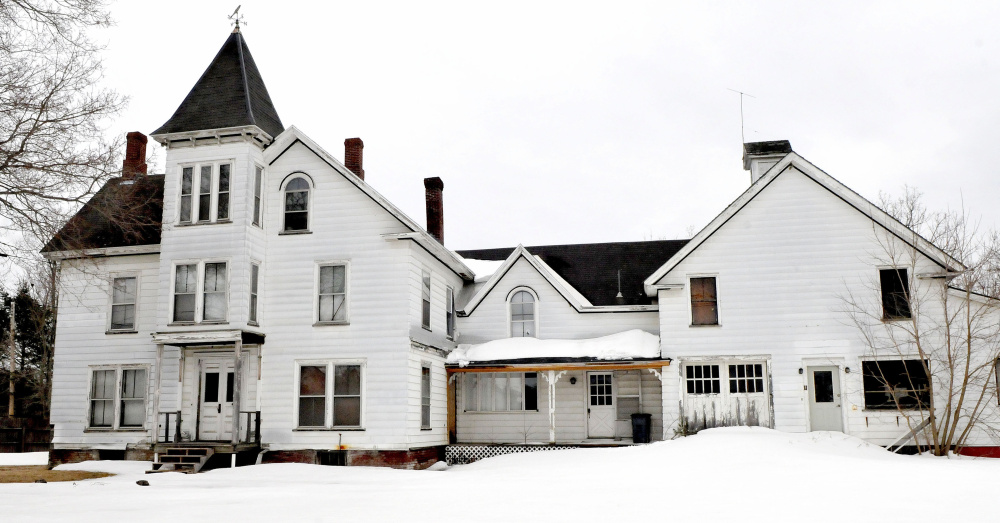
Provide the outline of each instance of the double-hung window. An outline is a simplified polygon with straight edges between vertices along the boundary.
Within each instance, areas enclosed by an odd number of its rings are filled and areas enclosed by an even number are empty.
[[[358,363],[324,362],[299,365],[298,388],[298,428],[362,428],[363,365]]]
[[[261,218],[262,214],[262,183],[263,169],[259,166],[255,166],[254,183],[253,210],[252,225],[260,226],[262,222]]]
[[[538,410],[537,395],[537,373],[467,373],[463,375],[464,410],[471,412],[509,411],[529,411]]]
[[[511,337],[535,337],[536,333],[536,310],[535,306],[536,302],[535,297],[532,293],[526,290],[518,290],[511,296],[509,306],[510,327]]]
[[[421,286],[421,324],[424,329],[431,330],[431,325],[430,319],[431,311],[431,278],[430,273],[426,271],[422,271]]]
[[[135,331],[137,295],[137,277],[133,276],[123,276],[121,277],[114,277],[112,281],[112,298],[110,331]]]
[[[256,325],[258,322],[258,303],[259,281],[259,264],[253,263],[251,266],[250,291],[249,311],[248,316],[248,322]]]
[[[283,232],[304,231],[309,231],[309,203],[310,183],[304,178],[300,176],[292,179],[286,184],[284,192],[284,219]]]
[[[189,165],[181,167],[181,180],[179,222],[183,224],[198,223],[225,222],[230,220],[230,201],[232,174],[232,164],[228,162]]]
[[[317,323],[345,323],[349,322],[348,313],[348,267],[346,263],[338,263],[334,264],[323,264],[319,266],[318,283]]]
[[[421,429],[431,429],[431,368],[424,364],[421,368]]]
[[[174,322],[221,322],[226,321],[228,314],[228,267],[226,262],[198,262],[179,264],[174,267],[174,280],[172,306],[172,318]]]
[[[447,287],[446,294],[446,332],[448,338],[454,339],[455,333],[455,318],[456,314],[455,303],[455,293],[453,287]]]
[[[92,369],[91,374],[89,427],[99,429],[139,429],[144,426],[146,419],[147,368],[113,366]]]

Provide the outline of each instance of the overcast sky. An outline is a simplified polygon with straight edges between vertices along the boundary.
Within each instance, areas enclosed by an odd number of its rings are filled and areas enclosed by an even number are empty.
[[[99,35],[106,40],[106,82],[132,99],[113,130],[151,132],[168,119],[223,44],[231,29],[226,16],[242,1],[244,35],[285,127],[295,125],[340,159],[345,137],[364,139],[366,181],[422,225],[425,221],[422,178],[439,175],[444,181],[446,245],[454,249],[547,244],[687,238],[709,222],[750,184],[741,162],[740,96],[728,89],[743,90],[746,141],[789,139],[794,150],[867,198],[875,200],[881,190],[900,194],[905,183],[920,189],[933,209],[965,207],[991,227],[1000,221],[996,201],[1000,193],[1000,41],[998,4],[829,2],[808,5],[804,2],[653,2],[316,2],[233,0],[228,2],[180,0],[168,3],[120,2],[111,5],[117,26]]]

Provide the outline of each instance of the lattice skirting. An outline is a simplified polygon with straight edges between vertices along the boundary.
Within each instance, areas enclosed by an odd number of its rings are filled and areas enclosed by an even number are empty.
[[[445,450],[445,459],[449,465],[471,463],[479,460],[507,454],[559,450],[578,448],[580,446],[568,445],[448,445]]]

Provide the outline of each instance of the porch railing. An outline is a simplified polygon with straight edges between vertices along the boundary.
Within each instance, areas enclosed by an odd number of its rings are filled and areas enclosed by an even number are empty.
[[[239,441],[242,443],[247,443],[260,444],[260,411],[240,411]],[[242,423],[245,418],[245,424]]]
[[[158,425],[157,442],[170,443],[170,442],[177,443],[181,442],[181,426],[182,420],[181,415],[181,411],[168,411],[159,413],[161,418],[164,418],[162,425]],[[162,435],[160,434],[159,427],[163,427]],[[171,435],[171,429],[173,429],[172,438]]]

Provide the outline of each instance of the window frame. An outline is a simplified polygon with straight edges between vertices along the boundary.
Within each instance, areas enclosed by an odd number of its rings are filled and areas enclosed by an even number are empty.
[[[422,268],[421,275],[421,325],[424,330],[432,331],[431,324],[432,308],[433,278],[432,273],[428,270]]]
[[[183,226],[196,225],[203,225],[219,223],[232,223],[232,213],[233,205],[232,200],[234,175],[236,162],[234,158],[200,162],[186,162],[178,165],[179,178],[177,187],[178,201],[176,213],[176,223]],[[229,185],[228,190],[223,192],[229,195],[228,200],[228,217],[219,219],[219,201],[222,165],[229,165]],[[210,167],[210,174],[208,214],[208,220],[201,216],[200,205],[200,198],[205,195],[202,191],[202,172],[204,167]],[[184,186],[184,169],[192,169],[191,193],[185,194],[183,190]],[[187,220],[183,219],[182,210],[185,196],[190,198],[190,215]]]
[[[313,307],[313,314],[314,326],[339,325],[346,325],[350,324],[351,303],[350,304],[351,288],[351,272],[349,260],[323,260],[315,263],[314,272]],[[320,320],[321,276],[321,269],[324,267],[334,267],[337,266],[344,266],[344,303],[345,311],[343,320]]]
[[[260,269],[261,265],[259,261],[252,260],[250,264],[250,273],[247,324],[255,326],[259,326],[260,314],[260,304],[259,300],[260,290]]]
[[[102,364],[88,366],[88,373],[87,414],[85,432],[95,431],[106,432],[145,432],[149,423],[149,412],[150,366],[139,364]],[[124,398],[122,389],[124,373],[130,370],[143,370],[145,374],[145,385],[142,398],[143,409],[143,422],[139,425],[123,425],[122,420],[123,408],[125,400],[137,401],[137,398]],[[93,398],[94,388],[94,380],[95,372],[114,371],[115,380],[114,391],[114,397],[110,399],[114,405],[112,421],[111,426],[93,426],[94,401],[109,401],[105,398],[97,399]]]
[[[446,335],[449,340],[455,340],[456,307],[455,300],[455,292],[453,286],[446,286],[446,312],[445,316],[446,324]]]
[[[538,338],[539,324],[539,309],[540,301],[537,294],[532,288],[525,286],[517,286],[508,293],[506,300],[507,328],[507,336],[511,338],[515,337],[513,327],[512,300],[517,293],[524,291],[531,295],[534,301],[533,308],[533,318],[534,332],[532,336],[516,336],[519,337],[529,337]]]
[[[433,374],[430,362],[421,362],[421,400],[420,404],[421,414],[421,430],[430,430],[432,422],[432,414],[431,410],[432,398]]]
[[[722,325],[721,318],[720,296],[719,287],[720,279],[718,274],[691,274],[687,276],[688,301],[689,323],[689,327],[714,327]],[[715,323],[695,323],[695,299],[693,291],[693,280],[699,280],[702,279],[710,279],[714,280],[715,294],[714,298],[715,310]],[[696,303],[711,303],[714,301],[702,300]]]
[[[219,324],[226,324],[230,321],[232,278],[232,265],[231,260],[214,258],[199,260],[174,260],[172,263],[168,317],[170,318],[170,325]],[[224,264],[226,268],[224,299],[225,307],[225,318],[221,320],[204,320],[205,268],[207,264],[216,264],[218,263]],[[176,320],[175,312],[176,286],[176,275],[178,266],[196,265],[196,271],[194,320]]]
[[[136,271],[128,272],[114,272],[109,275],[109,282],[110,290],[108,304],[108,316],[106,328],[106,333],[133,333],[137,332],[140,295],[140,273]],[[133,307],[133,321],[131,327],[125,328],[114,328],[114,307],[117,305],[128,305],[128,303],[115,303],[115,281],[119,279],[126,279],[131,278],[135,280],[135,296],[134,300],[131,304]]]
[[[686,359],[680,363],[680,372],[681,380],[680,387],[682,396],[688,396],[694,398],[727,398],[755,396],[771,396],[771,362],[767,357],[750,355],[745,357],[738,356],[720,357],[701,357]],[[708,366],[716,366],[719,370],[718,378],[712,377],[704,378],[704,370],[702,381],[713,381],[718,380],[719,392],[688,392],[688,367],[704,367]],[[749,366],[760,365],[761,377],[730,377],[730,366],[741,366]],[[738,379],[745,379],[761,380],[762,390],[750,392],[739,392]],[[731,392],[732,381],[737,381],[737,392]]]
[[[313,195],[315,190],[315,186],[310,176],[303,172],[295,172],[289,174],[282,183],[280,187],[281,196],[281,226],[278,234],[285,235],[304,234],[311,233],[311,229],[313,210]],[[308,186],[304,191],[306,192],[306,207],[305,211],[292,211],[295,212],[304,212],[306,215],[306,223],[304,229],[294,229],[290,230],[286,229],[286,216],[288,212],[286,209],[287,201],[288,185],[298,179],[303,179]],[[299,192],[302,190],[297,190],[294,192]]]
[[[912,319],[912,298],[911,287],[909,278],[910,272],[908,267],[888,266],[878,268],[879,274],[879,292],[882,309],[882,321],[888,322]],[[900,284],[901,290],[893,290],[888,297],[886,294],[886,282],[893,284]],[[904,296],[902,303],[896,302],[895,296],[900,293]],[[885,275],[890,272],[895,273],[895,277],[890,276],[887,281]],[[892,311],[898,314],[890,314],[890,303]]]
[[[263,228],[264,202],[264,168],[258,164],[254,163],[253,179],[251,208],[252,210],[251,225]]]
[[[462,390],[461,394],[462,412],[469,413],[502,414],[508,413],[542,412],[539,408],[539,372],[467,372],[462,374]],[[507,384],[504,389],[507,394],[507,406],[506,410],[487,409],[482,411],[482,399],[479,394],[481,380],[485,377],[495,380],[497,376],[503,374],[507,380]],[[517,374],[520,378],[520,386],[521,394],[520,398],[521,408],[513,411],[510,407],[510,374]],[[534,377],[535,409],[527,409],[528,400],[527,393],[527,377],[531,373]],[[476,403],[475,408],[470,408],[469,401],[470,381],[473,377],[475,385],[471,387],[476,390]],[[497,386],[493,385],[491,390],[495,391]],[[491,401],[495,408],[495,398]]]
[[[917,397],[918,405],[910,406],[899,405],[894,397],[892,403],[885,403],[878,405],[868,405],[868,394],[885,393],[885,391],[869,390],[868,378],[869,376],[868,365],[881,363],[898,362],[902,363],[905,370],[906,362],[921,362],[919,355],[911,355],[907,356],[893,356],[866,358],[861,360],[863,410],[877,412],[894,411],[927,411],[933,406],[933,377],[929,359],[923,360],[928,372],[926,377],[927,381],[926,390],[920,389],[901,389]],[[917,394],[926,394],[927,401],[923,402]],[[912,377],[907,376],[912,384]],[[883,383],[883,387],[888,385]]]
[[[311,431],[326,430],[349,431],[365,431],[366,424],[367,372],[365,359],[326,359],[324,360],[300,360],[295,362],[294,367],[295,374],[294,381],[293,407],[295,431]],[[314,367],[326,367],[324,418],[324,425],[302,426],[299,419],[299,403],[301,387],[301,367]],[[358,366],[360,370],[359,399],[359,425],[333,425],[335,402],[335,372],[337,366]],[[342,395],[338,397],[354,397]]]

